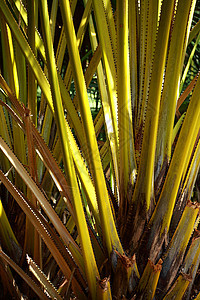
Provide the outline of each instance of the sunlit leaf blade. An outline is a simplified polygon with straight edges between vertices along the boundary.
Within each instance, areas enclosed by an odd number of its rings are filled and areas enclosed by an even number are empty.
[[[58,79],[56,70],[55,59],[53,52],[53,45],[52,43],[49,25],[48,12],[47,3],[43,1],[41,3],[41,12],[42,24],[45,36],[45,48],[46,52],[48,69],[49,73],[52,90],[52,96],[54,105],[56,122],[57,122],[58,131],[61,139],[61,143],[63,155],[63,159],[66,172],[68,175],[69,181],[72,188],[73,202],[76,219],[77,224],[79,233],[85,266],[85,270],[90,288],[90,292],[94,299],[96,292],[96,276],[98,276],[98,273],[90,239],[82,205],[79,189],[75,174],[75,170],[70,150],[69,142],[66,127],[64,113],[62,105],[61,93],[60,92]],[[70,10],[69,2],[68,4],[68,9]]]
[[[33,71],[29,65],[28,74],[28,106],[31,111],[32,115],[32,119],[37,126],[37,100],[36,96],[37,90],[37,85]],[[27,31],[28,37],[28,41],[31,48],[34,54],[36,55],[36,48],[35,37],[36,17],[36,5],[34,2],[30,1],[27,6],[28,12],[28,33]]]
[[[178,190],[183,173],[185,165],[187,165],[190,159],[200,126],[199,122],[200,110],[200,104],[198,96],[198,92],[200,85],[200,80],[198,80],[190,102],[181,130],[178,140],[165,181],[160,197],[151,219],[149,223],[151,244],[150,248],[153,250],[152,245],[154,248],[158,241],[158,248],[162,245],[165,236],[168,231]],[[159,231],[162,238],[159,238],[159,234],[155,236],[152,241],[152,234],[154,229],[160,227]],[[156,253],[152,251],[153,257]]]
[[[119,170],[120,178],[119,184],[120,204],[119,217],[122,219],[127,208],[128,194],[127,196],[128,189],[128,185],[130,178],[132,172],[135,167],[134,151],[131,154],[130,149],[134,147],[132,125],[131,103],[130,82],[129,58],[128,35],[128,1],[117,1],[117,42],[118,40],[117,49],[117,87],[118,101],[119,143],[119,156],[120,166]]]
[[[187,42],[188,37],[194,9],[195,1],[188,1],[186,5],[180,2],[178,3],[175,18],[172,34],[172,42],[169,48],[169,55],[167,63],[164,84],[162,96],[161,108],[159,120],[158,133],[157,151],[156,156],[156,162],[158,162],[158,156],[160,160],[159,164],[161,168],[165,159],[169,162],[171,155],[173,124],[176,107],[177,96],[179,92],[179,88],[180,80],[186,48]],[[175,51],[177,46],[180,50],[180,52]],[[180,33],[180,26],[183,29]],[[176,63],[176,68],[174,71],[174,66]],[[188,19],[188,22],[184,21]],[[157,169],[156,172],[160,172]]]
[[[116,142],[118,146],[118,140],[117,117],[117,105],[116,84],[115,80],[116,76],[116,71],[114,62],[114,58],[112,54],[112,50],[115,46],[115,36],[116,32],[112,31],[113,32],[111,40],[109,37],[109,28],[107,22],[105,8],[103,1],[99,1],[93,0],[93,6],[95,14],[97,27],[102,50],[102,54],[105,76],[106,76],[107,88],[109,103],[110,109],[113,125],[113,130],[115,142]],[[108,3],[111,1],[107,1]]]
[[[20,90],[19,89],[19,77],[18,75],[19,73],[17,69],[17,60],[15,55],[13,39],[12,38],[12,34],[10,29],[8,25],[6,24],[4,19],[2,19],[1,22],[1,29],[2,33],[4,49],[8,51],[4,52],[3,50],[3,55],[4,67],[6,70],[5,74],[8,81],[11,87],[15,94],[19,97]],[[24,145],[25,143],[24,137],[20,129],[16,126],[15,125],[15,121],[13,121],[12,132],[13,130],[14,149],[17,156],[24,164],[26,164],[26,160],[25,149]],[[16,178],[16,182],[19,186],[23,186],[23,185],[21,181],[17,176]]]
[[[153,299],[154,297],[158,282],[161,270],[162,270],[162,265],[163,261],[160,259],[156,265],[153,264],[151,260],[148,260],[148,262],[143,273],[138,285],[138,299],[143,299],[143,297],[146,299]]]
[[[192,275],[183,273],[179,275],[178,279],[177,279],[172,287],[165,297],[162,299],[166,300],[169,300],[174,298],[175,299],[182,299],[186,290],[188,286],[191,281],[191,276]]]
[[[95,186],[102,225],[104,236],[107,246],[108,252],[111,253],[113,246],[120,251],[122,251],[122,247],[117,233],[112,214],[108,197],[108,195],[105,181],[100,158],[98,149],[97,142],[94,138],[95,134],[88,100],[87,93],[80,61],[80,57],[78,51],[75,34],[71,20],[69,3],[61,1],[62,6],[63,20],[67,39],[68,49],[71,61],[72,67],[72,71],[75,84],[79,98],[79,105],[83,122],[84,130],[87,141],[88,153],[90,154],[89,165],[91,167],[91,171],[95,179]],[[106,221],[109,220],[109,223]]]
[[[97,60],[99,59],[100,60],[102,55],[102,50],[100,45],[98,45],[97,39],[97,35],[95,29],[94,23],[91,16],[90,17],[89,21],[91,46],[93,50],[94,51],[95,51],[92,59],[91,60],[91,64],[97,69],[97,77],[99,89],[101,95],[102,103],[102,114],[104,113],[103,123],[104,121],[105,123],[107,133],[107,137],[109,140],[110,144],[110,148],[112,152],[112,159],[114,171],[114,176],[117,183],[116,189],[118,190],[119,188],[119,177],[118,154],[118,142],[117,138],[118,134],[113,130],[116,130],[116,123],[114,123],[114,121],[112,117],[112,113],[109,102],[109,97],[107,89],[105,80],[103,67],[102,62]],[[86,71],[85,75],[86,83],[86,84],[88,88],[87,79],[87,71],[90,75],[94,74],[88,72],[89,70],[90,64]],[[92,63],[93,58],[95,60],[95,63],[92,64]],[[97,67],[96,65],[97,61],[98,63]],[[95,132],[96,130],[96,124],[95,126]],[[96,58],[97,55],[98,58]]]
[[[130,221],[134,216],[134,224],[132,226],[127,223],[124,229],[124,235],[127,236],[127,230],[131,231],[134,240],[133,243],[136,244],[140,237],[144,227],[145,222],[154,205],[153,177],[154,167],[154,162],[156,143],[157,130],[159,114],[160,98],[160,94],[161,90],[167,50],[170,26],[170,18],[166,16],[166,9],[172,17],[173,9],[173,1],[163,1],[162,9],[160,19],[160,25],[158,30],[157,43],[155,47],[155,51],[151,77],[151,82],[149,87],[148,104],[147,102],[145,125],[143,136],[143,142],[138,173],[135,187],[133,197],[132,196],[133,209],[130,213]]]
[[[40,86],[46,98],[51,109],[53,110],[52,100],[51,96],[50,87],[48,81],[43,72],[30,47],[26,41],[16,22],[13,17],[6,4],[4,1],[1,1],[0,6],[0,8],[13,33],[23,52],[33,71],[36,78],[40,84]]]

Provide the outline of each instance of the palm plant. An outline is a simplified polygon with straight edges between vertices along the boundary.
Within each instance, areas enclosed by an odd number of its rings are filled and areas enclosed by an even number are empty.
[[[46,0],[38,1],[0,0],[0,19],[1,37],[0,112],[1,116],[0,137],[0,225],[0,264],[1,284],[5,297],[9,294],[17,299],[24,294],[31,298],[80,299],[187,299],[194,294],[193,286],[198,273],[200,258],[200,246],[198,193],[193,193],[200,164],[200,79],[197,74],[187,77],[199,40],[199,24],[191,29],[196,0],[132,1],[87,0],[79,1],[53,0],[50,8]],[[98,83],[101,107],[96,117],[92,117],[87,89],[94,78]],[[88,33],[90,38],[88,54],[80,55],[84,37]],[[76,18],[75,8],[81,3],[84,7],[83,14]],[[185,113],[178,109],[186,101],[190,102]],[[102,129],[106,129],[104,139],[100,138]],[[200,299],[200,286],[197,290],[196,299]],[[190,47],[190,56],[186,58],[186,50]],[[75,94],[69,92],[73,83]],[[57,23],[60,13],[63,19]],[[74,27],[75,20],[78,29]]]

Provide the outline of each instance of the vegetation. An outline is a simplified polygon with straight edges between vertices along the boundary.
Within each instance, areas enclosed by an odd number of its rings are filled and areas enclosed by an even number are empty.
[[[0,35],[1,55],[0,94],[0,246],[0,285],[4,296],[19,299],[25,294],[29,299],[150,299],[200,299],[200,288],[198,274],[200,258],[199,206],[200,126],[200,79],[197,74],[200,24],[194,17],[199,16],[199,3],[194,0],[133,1],[119,0],[61,0],[45,1],[0,0]],[[96,99],[97,105],[92,104],[92,97]]]

